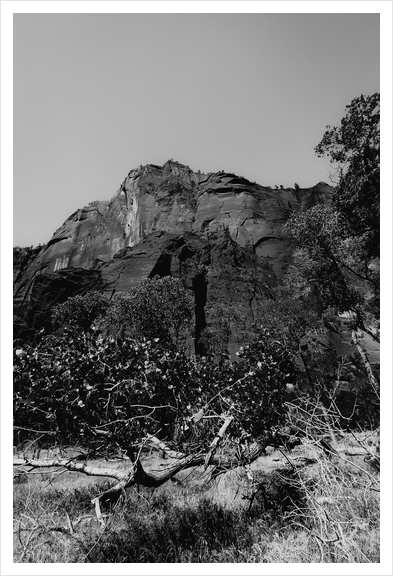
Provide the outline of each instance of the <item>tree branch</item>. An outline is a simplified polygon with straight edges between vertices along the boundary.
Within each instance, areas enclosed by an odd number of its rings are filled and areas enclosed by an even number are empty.
[[[368,379],[371,386],[379,401],[380,400],[379,389],[379,385],[374,375],[369,361],[365,352],[361,346],[355,331],[352,331],[352,341],[360,356],[365,367]]]
[[[106,526],[101,510],[101,506],[115,506],[125,495],[125,490],[135,484],[147,487],[157,488],[169,480],[179,472],[188,468],[202,466],[206,467],[210,465],[216,467],[215,476],[237,467],[249,464],[259,457],[264,451],[265,445],[255,442],[245,448],[240,458],[235,460],[231,458],[218,456],[214,454],[226,430],[232,421],[234,417],[227,417],[219,432],[211,445],[208,453],[183,454],[169,449],[164,442],[150,435],[143,441],[144,445],[149,444],[159,449],[163,450],[175,460],[162,471],[155,473],[145,471],[138,455],[129,470],[124,471],[107,468],[100,468],[88,465],[86,461],[78,461],[74,459],[55,458],[51,459],[15,459],[13,463],[17,466],[29,466],[32,470],[41,468],[62,467],[71,472],[79,472],[91,476],[112,478],[117,481],[114,485],[96,497],[91,500],[95,508],[97,519],[101,525]]]
[[[79,472],[91,476],[114,478],[119,481],[125,476],[125,473],[119,470],[108,468],[99,468],[88,465],[87,462],[74,461],[71,459],[58,458],[50,459],[37,459],[37,460],[26,458],[13,459],[13,466],[30,466],[32,470],[39,468],[44,468],[61,467],[73,472]]]
[[[210,446],[210,449],[208,453],[205,458],[204,464],[204,468],[207,469],[214,454],[228,427],[233,420],[233,416],[229,416],[231,417],[226,417],[224,423],[215,437]]]

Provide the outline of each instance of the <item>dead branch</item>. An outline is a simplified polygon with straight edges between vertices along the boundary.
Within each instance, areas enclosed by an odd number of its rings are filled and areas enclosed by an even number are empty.
[[[380,400],[379,391],[379,385],[374,375],[369,361],[365,352],[361,346],[359,340],[355,331],[352,331],[352,341],[360,356],[365,367],[368,379],[371,386],[379,401]]]
[[[118,470],[107,468],[101,468],[90,466],[84,461],[80,462],[62,458],[46,459],[39,459],[35,460],[30,458],[20,459],[22,458],[13,460],[13,466],[29,466],[33,470],[39,468],[47,468],[60,467],[65,468],[69,471],[74,472],[80,472],[90,476],[104,477],[113,478],[119,481],[123,478],[124,472]]]
[[[124,494],[126,489],[136,484],[148,487],[157,488],[172,478],[182,470],[203,465],[208,461],[210,466],[216,466],[215,475],[222,473],[241,465],[252,462],[262,454],[265,447],[255,442],[244,450],[241,461],[215,455],[212,451],[217,448],[218,442],[212,443],[211,448],[208,453],[185,454],[171,450],[161,441],[150,435],[146,438],[146,443],[165,451],[174,459],[163,471],[153,473],[145,471],[139,457],[135,460],[129,470],[124,471],[107,468],[100,468],[89,465],[86,461],[80,461],[73,459],[56,458],[50,459],[33,459],[27,458],[14,460],[14,465],[28,467],[33,471],[39,469],[57,468],[62,467],[71,472],[79,472],[91,476],[112,478],[118,482],[92,500],[95,510],[97,519],[101,525],[106,526],[101,510],[101,506],[115,506]],[[224,434],[232,419],[227,418],[215,440],[219,440]]]
[[[147,440],[146,445],[161,451],[171,458],[175,459],[179,459],[184,458],[186,454],[172,450],[162,441],[150,434],[147,434]]]
[[[26,471],[27,474],[38,469],[63,468],[71,472],[79,472],[91,476],[112,478],[117,481],[111,487],[92,499],[96,517],[101,526],[105,528],[105,520],[102,511],[102,507],[112,508],[121,502],[127,488],[137,485],[153,488],[157,488],[173,478],[180,471],[204,465],[205,470],[208,466],[214,467],[214,477],[240,466],[250,464],[265,452],[266,443],[253,442],[244,446],[241,453],[235,458],[215,453],[218,447],[234,417],[225,417],[225,421],[207,451],[186,454],[171,449],[162,441],[151,435],[147,435],[140,446],[149,445],[154,448],[164,451],[171,459],[162,471],[145,471],[140,459],[140,450],[136,457],[131,459],[131,467],[127,470],[118,470],[110,468],[101,468],[89,465],[86,459],[81,461],[76,458],[30,459],[32,458],[14,459],[14,465],[31,469]],[[297,463],[298,467],[306,464]],[[71,532],[70,526],[67,531]]]
[[[215,453],[220,442],[224,436],[227,429],[233,420],[232,416],[226,417],[224,423],[215,437],[210,446],[210,450],[206,456],[204,463],[204,468],[207,469],[213,456]]]

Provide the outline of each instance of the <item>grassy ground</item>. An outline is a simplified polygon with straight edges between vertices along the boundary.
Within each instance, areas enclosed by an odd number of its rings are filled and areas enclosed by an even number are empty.
[[[306,442],[289,454],[274,451],[254,463],[249,474],[244,470],[232,471],[211,482],[201,469],[181,472],[177,477],[178,482],[170,482],[157,489],[129,489],[126,501],[108,516],[105,530],[99,527],[90,501],[112,482],[63,471],[18,476],[14,482],[14,562],[95,563],[154,562],[250,562],[254,563],[379,562],[379,509],[378,472],[364,461],[364,453],[356,456],[357,447],[348,435],[340,439],[340,456],[327,456],[313,444]],[[288,458],[295,462],[298,457],[307,455],[316,461],[298,474],[287,469],[285,476],[281,471]],[[146,463],[150,469],[160,468],[166,461],[151,457]],[[125,461],[110,465],[123,467],[127,465]]]

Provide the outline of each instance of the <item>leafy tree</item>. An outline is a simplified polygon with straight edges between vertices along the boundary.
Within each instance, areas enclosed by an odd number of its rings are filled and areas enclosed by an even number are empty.
[[[329,307],[334,306],[341,312],[355,309],[359,302],[359,298],[353,287],[351,280],[358,273],[347,265],[340,241],[340,235],[341,231],[339,214],[328,206],[317,205],[305,212],[295,214],[287,223],[285,227],[286,232],[298,248],[293,252],[294,264],[289,267],[287,283],[299,282],[300,287],[305,279],[310,289],[317,293],[324,310]]]
[[[349,234],[360,238],[363,244],[364,256],[369,259],[379,258],[380,200],[380,96],[378,92],[369,96],[361,96],[354,98],[346,108],[346,113],[338,127],[328,127],[322,139],[315,149],[318,156],[329,156],[337,174],[338,183],[333,199],[333,206],[338,210],[345,221]]]
[[[331,205],[318,205],[303,213],[294,214],[286,226],[286,231],[294,243],[294,266],[288,270],[292,283],[303,290],[307,288],[317,294],[324,309],[333,306],[340,312],[353,311],[357,326],[365,329],[370,313],[378,317],[379,311],[379,93],[368,97],[361,96],[350,103],[339,127],[328,128],[316,149],[318,155],[329,155],[337,170],[338,184],[334,192]]]
[[[139,286],[126,293],[117,294],[111,302],[102,324],[113,334],[119,337],[129,336],[135,338],[144,337],[148,339],[158,338],[166,345],[178,346],[191,330],[194,313],[194,303],[192,297],[183,286],[181,280],[170,277],[153,279],[146,279]]]
[[[289,266],[285,281],[295,294],[313,298],[317,302],[321,313],[326,309],[333,308],[339,313],[351,312],[354,319],[353,327],[369,331],[367,327],[379,313],[378,266],[373,266],[363,271],[357,258],[358,239],[341,237],[341,215],[327,206],[316,206],[306,212],[294,215],[286,224],[286,232],[293,241],[293,264]]]
[[[288,345],[289,349],[296,353],[302,339],[309,331],[320,328],[321,324],[320,316],[317,313],[308,303],[294,297],[287,292],[285,288],[281,288],[274,299],[266,299],[259,302],[256,311],[256,325],[261,329],[263,328],[276,335]]]
[[[255,313],[256,317],[255,324],[258,328],[267,330],[278,338],[284,342],[295,358],[299,359],[300,363],[304,368],[308,384],[313,390],[315,387],[315,381],[314,376],[310,371],[309,363],[302,351],[302,343],[307,336],[319,334],[325,332],[320,317],[310,304],[311,303],[293,296],[283,286],[277,294],[275,299],[266,299],[259,302]]]
[[[287,384],[295,384],[299,375],[292,353],[284,341],[276,338],[267,330],[258,330],[253,342],[245,346],[238,354],[243,366],[249,365],[251,369],[247,376],[245,390],[239,393],[239,406],[243,411],[243,427],[254,437],[274,433],[274,428],[284,421],[285,411],[285,393]],[[247,396],[251,401],[246,401]]]
[[[66,301],[55,306],[52,311],[52,323],[61,326],[67,325],[75,329],[81,329],[85,332],[91,329],[94,322],[105,313],[108,308],[109,302],[108,298],[103,294],[97,291],[91,291],[83,295],[79,295],[68,298]]]
[[[229,304],[225,304],[218,302],[209,310],[209,325],[203,330],[199,341],[203,348],[205,354],[212,356],[217,355],[223,357],[228,356],[228,346],[230,338],[232,334],[232,325],[240,320],[240,315],[234,306]]]
[[[368,170],[373,170],[379,162],[380,135],[379,131],[380,121],[380,93],[375,93],[369,96],[360,95],[352,100],[350,104],[346,106],[346,113],[338,127],[327,126],[323,138],[315,148],[316,153],[320,156],[329,155],[332,161],[340,166],[341,172],[345,172],[354,162],[366,165]]]

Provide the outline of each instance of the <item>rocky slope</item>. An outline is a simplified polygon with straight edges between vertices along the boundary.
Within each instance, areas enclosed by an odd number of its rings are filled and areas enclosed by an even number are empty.
[[[253,308],[257,295],[268,294],[282,277],[288,260],[287,244],[282,232],[283,226],[293,211],[306,210],[315,204],[328,202],[332,191],[331,187],[322,182],[308,189],[274,189],[256,184],[234,174],[222,172],[203,174],[171,160],[163,166],[147,165],[131,170],[113,198],[106,202],[92,202],[69,217],[45,246],[35,252],[23,270],[16,270],[14,290],[16,313],[30,325],[37,327],[46,323],[50,306],[74,294],[97,288],[112,294],[117,291],[125,291],[146,277],[169,274],[182,278],[184,283],[195,295],[196,308],[201,326],[205,323],[209,309],[217,301],[232,302],[242,313],[245,325],[238,331],[246,330],[253,318]]]

